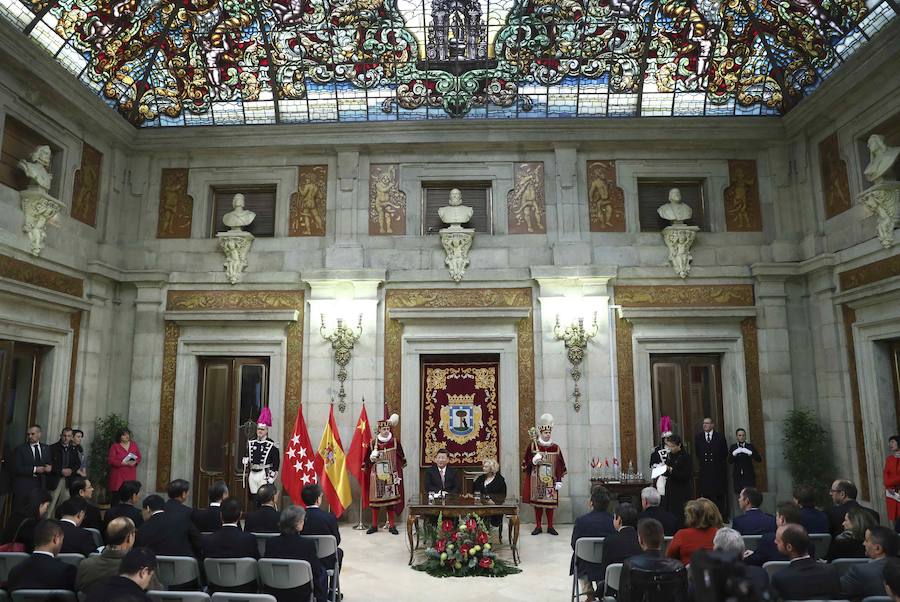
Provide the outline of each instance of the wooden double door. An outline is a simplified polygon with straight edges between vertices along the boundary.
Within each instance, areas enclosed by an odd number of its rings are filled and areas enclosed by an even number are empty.
[[[231,496],[246,502],[247,494],[244,484],[244,469],[242,458],[246,456],[248,439],[255,438],[257,420],[263,407],[268,406],[269,368],[269,357],[201,357],[199,363],[194,482],[195,486],[193,502],[197,507],[204,507],[208,502],[207,492],[210,484],[218,480],[225,480]]]

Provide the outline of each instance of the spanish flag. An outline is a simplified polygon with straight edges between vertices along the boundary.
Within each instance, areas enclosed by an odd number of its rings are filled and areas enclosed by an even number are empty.
[[[332,406],[330,410],[329,420],[323,433],[318,449],[320,470],[319,479],[332,512],[336,517],[340,517],[345,509],[350,506],[352,500],[350,482],[350,476],[346,468],[345,457],[336,425]]]

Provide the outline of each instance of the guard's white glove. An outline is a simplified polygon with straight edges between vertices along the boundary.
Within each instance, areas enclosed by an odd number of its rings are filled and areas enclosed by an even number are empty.
[[[242,463],[245,467],[246,466],[249,464],[249,458],[247,457],[243,457],[242,459]]]
[[[375,461],[377,460],[378,456],[378,452],[374,450],[370,453],[370,461],[374,462]]]
[[[732,453],[733,456],[735,457],[741,453],[743,452],[742,448],[736,448]]]
[[[538,453],[537,453],[533,456],[532,461],[532,463],[536,465],[537,464],[539,464],[542,460],[542,454]]]
[[[562,487],[562,482],[556,482],[554,486],[557,491],[559,491]]]

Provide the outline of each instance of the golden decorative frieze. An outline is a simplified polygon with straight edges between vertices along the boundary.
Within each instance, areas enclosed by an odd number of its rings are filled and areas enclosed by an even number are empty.
[[[164,491],[171,478],[171,468],[176,374],[178,341],[180,336],[180,327],[172,321],[166,321],[164,327],[164,347],[163,352],[159,423],[158,427],[157,458],[156,491]]]
[[[848,174],[845,162],[841,159],[838,136],[836,132],[819,142],[820,173],[822,181],[823,192],[825,199],[825,209],[826,219],[831,218],[851,208],[852,202],[850,194]]]
[[[742,319],[741,326],[745,364],[745,373],[749,420],[749,427],[753,443],[762,456],[762,461],[754,465],[757,487],[763,491],[767,490],[767,462],[763,404],[760,383],[758,342],[756,318],[750,318]]]
[[[640,466],[637,456],[636,418],[632,337],[633,327],[631,323],[622,318],[617,318],[615,336],[618,382],[619,432],[623,465],[630,461]]]
[[[626,232],[624,192],[617,184],[615,160],[587,161],[587,183],[590,232]]]
[[[523,455],[530,442],[529,430],[535,426],[535,405],[536,401],[535,388],[534,326],[532,312],[529,310],[529,316],[518,321],[516,326],[517,338],[518,395],[519,399],[519,456]]]
[[[328,165],[305,165],[298,168],[298,189],[291,195],[289,213],[288,236],[294,237],[311,236],[324,236],[326,231],[326,215],[327,181]]]
[[[728,160],[729,174],[729,185],[724,192],[726,229],[733,232],[759,232],[763,229],[758,180],[757,165],[756,160]]]
[[[434,308],[474,308],[495,307],[499,308],[532,307],[532,292],[530,288],[499,288],[487,289],[479,288],[477,289],[390,289],[386,291],[386,305],[387,309]]]
[[[71,425],[73,417],[76,386],[76,379],[82,315],[82,311],[75,311],[70,314],[70,327],[73,332],[69,374],[66,414],[66,425]]]
[[[530,162],[514,164],[514,185],[507,195],[508,234],[519,234],[546,233],[546,224],[544,170],[543,162]]]
[[[71,217],[95,228],[99,199],[101,176],[102,153],[84,142],[82,152],[80,169],[75,173],[74,188],[70,213]]]
[[[157,238],[190,238],[192,225],[193,198],[187,194],[189,170],[185,168],[165,168],[161,170],[158,216]]]
[[[84,283],[82,279],[67,275],[7,256],[0,254],[0,277],[7,278],[76,297],[84,297]]]
[[[752,284],[737,285],[686,285],[632,286],[628,285],[616,286],[614,294],[616,303],[620,305],[634,307],[754,307],[754,292]]]
[[[304,292],[300,291],[264,290],[260,291],[206,290],[169,290],[167,294],[167,303],[166,307],[168,311],[238,310],[260,310],[295,309],[303,307]]]
[[[863,500],[869,500],[869,483],[863,426],[859,384],[858,380],[853,328],[856,318],[855,310],[845,303],[841,305],[850,383],[851,404],[854,430],[856,459],[859,473],[859,492]]]
[[[841,290],[846,291],[866,285],[895,276],[900,275],[900,253],[891,257],[876,261],[859,267],[844,271],[839,273],[839,281]]]
[[[399,166],[395,164],[371,164],[369,175],[369,235],[404,235],[406,231],[406,194],[399,189]]]

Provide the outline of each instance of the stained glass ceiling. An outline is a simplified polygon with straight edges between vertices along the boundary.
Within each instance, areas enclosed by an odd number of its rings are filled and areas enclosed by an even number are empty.
[[[444,119],[669,116],[776,115],[788,111],[900,12],[897,0],[59,0],[0,0],[0,13],[135,126],[178,126]]]

